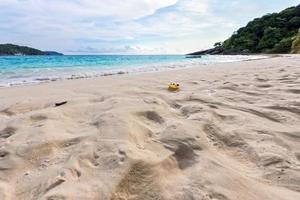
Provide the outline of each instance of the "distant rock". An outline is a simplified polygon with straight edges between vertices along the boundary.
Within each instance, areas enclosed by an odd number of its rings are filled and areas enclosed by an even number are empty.
[[[215,47],[217,48],[213,48],[209,49],[196,52],[188,54],[186,55],[192,55],[190,56],[199,55],[215,55],[222,54],[224,51],[225,50],[221,47]]]
[[[190,56],[205,55],[246,55],[250,54],[250,52],[246,50],[238,51],[230,49],[226,49],[222,47],[217,47],[213,48],[196,52],[194,52],[186,55]]]

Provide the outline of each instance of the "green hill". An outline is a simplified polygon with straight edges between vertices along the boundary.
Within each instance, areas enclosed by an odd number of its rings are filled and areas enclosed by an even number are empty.
[[[18,55],[63,55],[56,52],[51,52],[43,51],[36,49],[24,46],[20,46],[11,44],[0,44],[0,56]]]
[[[257,18],[248,23],[246,26],[241,28],[237,31],[228,39],[223,42],[219,42],[215,43],[215,47],[211,49],[195,52],[187,55],[203,55],[208,54],[212,55],[225,54],[238,54],[261,53],[300,53],[300,5],[294,7],[288,8],[279,13],[268,14],[260,18]]]
[[[257,18],[250,22],[245,27],[241,28],[237,31],[228,39],[222,43],[225,53],[237,53],[241,52],[252,53],[300,53],[300,5],[294,7],[288,8],[279,13],[268,14],[260,18]]]

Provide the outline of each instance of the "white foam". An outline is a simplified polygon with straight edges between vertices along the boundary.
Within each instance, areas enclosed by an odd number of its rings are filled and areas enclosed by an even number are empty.
[[[221,56],[204,56],[199,59],[185,59],[171,63],[155,64],[151,64],[136,66],[131,66],[122,68],[110,69],[92,67],[58,68],[35,68],[30,70],[26,69],[23,69],[16,73],[12,76],[8,77],[3,76],[0,80],[0,87],[6,87],[20,85],[36,84],[39,83],[48,82],[66,79],[70,79],[89,78],[102,76],[117,75],[132,73],[138,73],[158,71],[162,71],[175,69],[182,68],[194,67],[206,65],[213,63],[219,63],[234,62],[248,60],[259,59],[266,58],[266,56],[246,56],[242,55],[232,56],[223,55]]]

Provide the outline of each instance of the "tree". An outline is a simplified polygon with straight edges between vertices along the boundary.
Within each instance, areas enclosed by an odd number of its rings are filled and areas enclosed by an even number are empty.
[[[291,18],[288,23],[288,28],[290,29],[299,28],[300,26],[300,17],[296,16],[292,18]]]
[[[267,49],[272,49],[275,45],[275,44],[279,42],[282,36],[281,32],[279,28],[267,27],[269,28],[265,29],[264,34],[259,43],[257,48],[264,51],[264,49],[269,50]]]
[[[295,7],[288,8],[279,13],[268,14],[260,18],[257,18],[248,23],[246,26],[239,29],[228,39],[223,42],[222,47],[228,52],[241,52],[248,51],[251,53],[270,53],[274,52],[287,53],[291,53],[291,47],[294,40],[296,48],[298,39],[296,41],[292,38],[297,34],[300,27],[300,5]]]
[[[274,46],[274,48],[269,52],[274,53],[289,53],[291,52],[291,48],[293,40],[290,36],[289,38],[285,38],[283,39],[278,43]]]
[[[293,43],[292,41],[291,53],[300,54],[300,28],[298,32],[298,33],[294,38]]]
[[[214,45],[215,49],[216,48],[222,47],[222,42],[216,42]]]

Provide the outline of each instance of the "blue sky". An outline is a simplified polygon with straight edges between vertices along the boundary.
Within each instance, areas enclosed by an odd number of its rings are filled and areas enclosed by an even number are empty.
[[[0,0],[0,43],[12,43],[30,46],[44,50],[54,50],[69,54],[174,54],[191,52],[210,47],[217,41],[222,41],[229,37],[234,31],[254,18],[268,13],[277,12],[288,7],[298,5],[300,0],[109,0]]]

